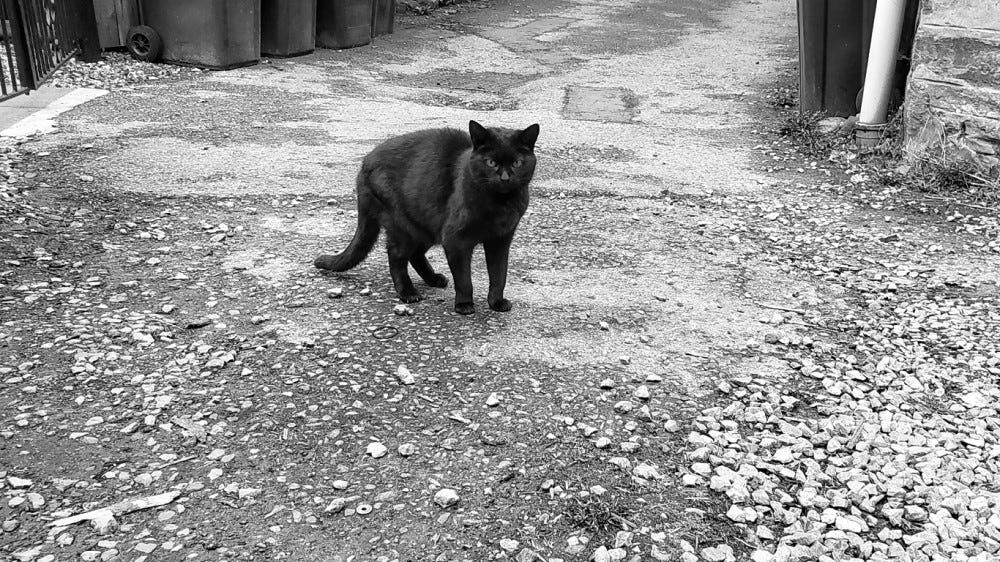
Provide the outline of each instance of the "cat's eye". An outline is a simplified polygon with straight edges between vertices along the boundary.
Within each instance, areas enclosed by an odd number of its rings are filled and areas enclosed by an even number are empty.
[[[495,168],[497,166],[496,162],[492,159],[488,159],[487,158],[486,163],[487,166]]]
[[[515,168],[519,168],[522,164],[522,160],[518,159],[512,163],[512,167]]]

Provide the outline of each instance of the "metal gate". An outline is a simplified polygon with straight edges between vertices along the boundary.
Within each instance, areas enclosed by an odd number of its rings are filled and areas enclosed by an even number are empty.
[[[43,83],[62,65],[72,57],[83,54],[85,60],[98,60],[100,55],[96,21],[91,0],[0,0],[0,20],[2,24],[0,44],[0,101],[36,89]]]

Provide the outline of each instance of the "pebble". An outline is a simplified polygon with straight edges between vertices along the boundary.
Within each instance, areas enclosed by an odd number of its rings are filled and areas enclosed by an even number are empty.
[[[499,541],[501,548],[509,553],[511,553],[518,549],[520,544],[517,540],[509,539],[504,538]]]
[[[456,505],[460,499],[457,491],[448,488],[444,488],[435,493],[434,498],[434,502],[442,508],[447,508]]]
[[[713,547],[708,547],[701,550],[700,554],[703,559],[708,562],[735,562],[736,558],[732,548],[724,544]]]
[[[404,365],[400,364],[397,368],[397,376],[401,383],[405,385],[411,385],[415,384],[415,378],[408,368]]]
[[[378,442],[373,442],[368,444],[366,451],[367,454],[374,458],[381,458],[387,454],[388,450],[382,443]]]
[[[14,476],[8,476],[7,480],[8,484],[11,488],[18,489],[28,488],[33,485],[33,481],[28,479],[21,478]]]

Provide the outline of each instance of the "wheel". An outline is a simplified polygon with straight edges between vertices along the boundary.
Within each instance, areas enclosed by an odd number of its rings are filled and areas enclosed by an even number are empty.
[[[151,27],[143,25],[131,27],[127,33],[126,44],[129,52],[134,59],[146,62],[153,62],[157,61],[162,53],[163,44],[161,39],[157,32]]]

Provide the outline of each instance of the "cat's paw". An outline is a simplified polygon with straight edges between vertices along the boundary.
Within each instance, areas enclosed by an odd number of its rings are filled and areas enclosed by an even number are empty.
[[[447,287],[449,282],[447,277],[442,274],[435,274],[434,277],[426,281],[429,286],[437,288],[443,288]]]
[[[399,300],[404,303],[414,303],[422,300],[422,296],[414,290],[415,291],[410,291],[399,294]]]
[[[455,307],[455,311],[460,314],[465,315],[469,315],[475,313],[475,307],[473,303],[456,303]]]
[[[495,311],[500,312],[508,312],[512,306],[511,302],[508,299],[502,298],[494,302],[489,303],[490,308]]]

